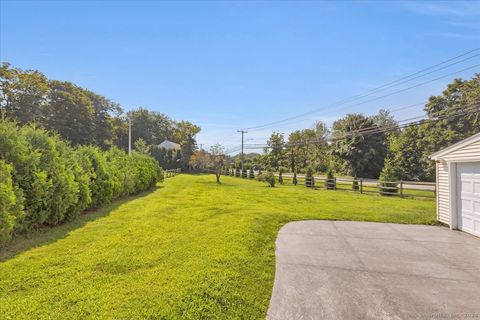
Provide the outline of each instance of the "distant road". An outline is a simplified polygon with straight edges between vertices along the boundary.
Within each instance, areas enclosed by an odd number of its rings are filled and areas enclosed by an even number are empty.
[[[412,182],[404,181],[403,186],[405,189],[420,190],[435,191],[435,183],[431,182]],[[370,179],[364,178],[363,180],[363,184],[367,186],[376,186],[380,180],[376,179]],[[293,178],[293,174],[289,173],[286,173],[282,175],[284,176],[283,177]],[[313,177],[315,177],[315,179],[324,179],[327,177],[318,175]],[[297,178],[303,178],[306,176],[302,174],[297,174]],[[341,179],[343,178],[339,178],[337,179]],[[278,176],[278,174],[275,175]],[[347,178],[350,179],[352,178]]]

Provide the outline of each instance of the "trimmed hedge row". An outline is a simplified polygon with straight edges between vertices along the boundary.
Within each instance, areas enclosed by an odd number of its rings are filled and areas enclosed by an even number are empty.
[[[54,134],[31,126],[18,127],[14,122],[0,120],[0,246],[4,245],[10,238],[13,233],[24,232],[44,226],[59,224],[76,216],[86,209],[103,205],[119,197],[137,193],[153,187],[158,181],[163,180],[163,174],[158,164],[152,157],[135,152],[130,156],[118,148],[112,148],[106,152],[95,146],[82,146],[74,148]]]

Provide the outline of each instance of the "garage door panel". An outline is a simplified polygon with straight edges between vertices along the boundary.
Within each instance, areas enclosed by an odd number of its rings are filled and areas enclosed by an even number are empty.
[[[458,226],[461,230],[480,236],[480,162],[473,163],[457,163],[457,202]]]
[[[474,194],[479,197],[480,197],[480,182],[475,182],[474,185]]]
[[[473,183],[470,181],[466,181],[467,178],[463,176],[461,177],[462,181],[461,185],[462,193],[466,194],[473,193]]]

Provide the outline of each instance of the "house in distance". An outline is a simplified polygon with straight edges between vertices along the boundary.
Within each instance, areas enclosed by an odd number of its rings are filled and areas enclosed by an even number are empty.
[[[163,148],[169,150],[179,150],[181,149],[181,145],[174,142],[168,140],[164,140],[163,142],[158,145],[158,148]]]

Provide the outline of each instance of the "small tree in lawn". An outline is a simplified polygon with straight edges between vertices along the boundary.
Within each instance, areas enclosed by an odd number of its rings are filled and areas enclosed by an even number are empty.
[[[308,169],[307,167],[305,178],[305,185],[308,187],[314,187],[315,183],[313,174],[314,172],[314,171],[310,166]]]
[[[379,182],[380,195],[394,195],[398,193],[398,187],[396,181],[398,180],[398,176],[391,160],[387,159],[385,162],[384,166],[379,177],[380,183]]]
[[[335,183],[334,176],[333,172],[331,168],[330,167],[327,171],[326,176],[325,185],[327,189],[331,190],[335,189]]]
[[[265,171],[257,176],[257,180],[265,182],[269,185],[267,186],[274,187],[275,185],[275,177],[272,171]]]
[[[225,150],[223,146],[221,144],[217,143],[218,144],[213,145],[210,150],[210,163],[211,167],[213,167],[215,171],[216,179],[217,183],[220,184],[220,179],[221,173],[225,163]]]

